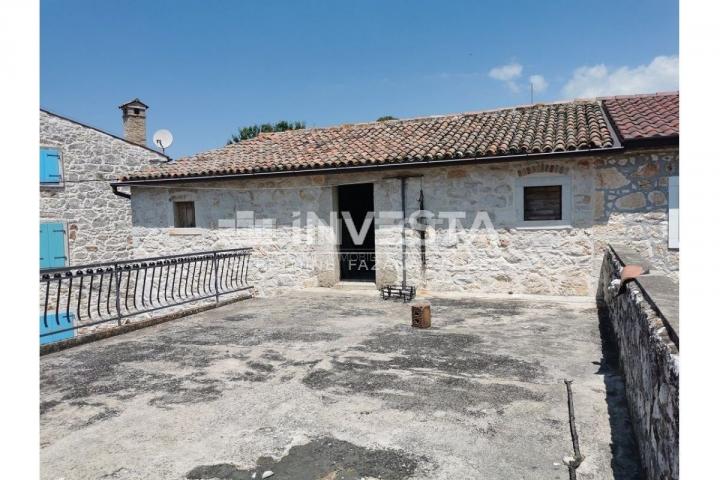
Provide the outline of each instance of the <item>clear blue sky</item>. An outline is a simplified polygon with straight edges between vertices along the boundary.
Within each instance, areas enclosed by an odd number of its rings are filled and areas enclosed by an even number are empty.
[[[676,89],[677,76],[678,32],[678,2],[665,0],[543,1],[341,1],[121,0],[41,0],[41,107],[120,135],[123,129],[118,105],[137,96],[149,105],[148,135],[160,128],[170,128],[176,139],[168,153],[175,158],[222,145],[238,126],[281,120],[303,120],[311,127],[373,120],[382,115],[407,117],[469,111],[528,103],[530,75],[538,75],[535,101],[549,101],[583,95]]]

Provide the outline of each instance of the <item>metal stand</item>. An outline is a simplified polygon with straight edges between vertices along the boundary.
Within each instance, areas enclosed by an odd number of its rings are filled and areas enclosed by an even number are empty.
[[[402,299],[404,303],[406,303],[413,300],[416,294],[416,290],[414,286],[405,286],[392,285],[388,286],[380,287],[380,292],[382,300],[395,299]]]

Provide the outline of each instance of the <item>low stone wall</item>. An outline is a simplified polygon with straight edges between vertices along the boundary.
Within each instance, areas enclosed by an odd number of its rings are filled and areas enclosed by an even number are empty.
[[[618,296],[607,288],[612,280],[619,278],[622,267],[628,264],[648,264],[632,252],[608,247],[601,269],[598,288],[598,299],[607,309],[614,331],[620,355],[620,361],[626,382],[626,394],[643,465],[648,479],[679,479],[679,331],[676,314],[677,296],[677,284],[659,280],[650,267],[650,274],[642,276],[637,280],[628,282]],[[671,299],[674,294],[674,307]],[[662,280],[668,280],[664,274]]]

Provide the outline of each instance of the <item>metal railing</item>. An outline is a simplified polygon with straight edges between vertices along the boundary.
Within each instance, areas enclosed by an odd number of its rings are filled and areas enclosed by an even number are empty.
[[[121,326],[123,318],[208,299],[214,299],[217,304],[221,296],[253,288],[248,283],[249,262],[252,248],[244,248],[129,260],[119,262],[101,263],[40,270],[40,332],[41,344],[73,336],[78,329],[115,321]]]

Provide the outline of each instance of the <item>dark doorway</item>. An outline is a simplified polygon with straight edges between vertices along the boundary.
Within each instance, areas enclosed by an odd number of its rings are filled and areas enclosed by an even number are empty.
[[[356,185],[337,186],[338,200],[338,208],[341,226],[341,240],[339,249],[340,261],[340,280],[349,280],[375,282],[375,250],[374,219],[370,217],[369,226],[365,225],[368,214],[374,213],[373,184],[356,184]],[[352,220],[352,224],[348,225],[347,215]],[[367,232],[363,236],[363,227],[367,227]]]

